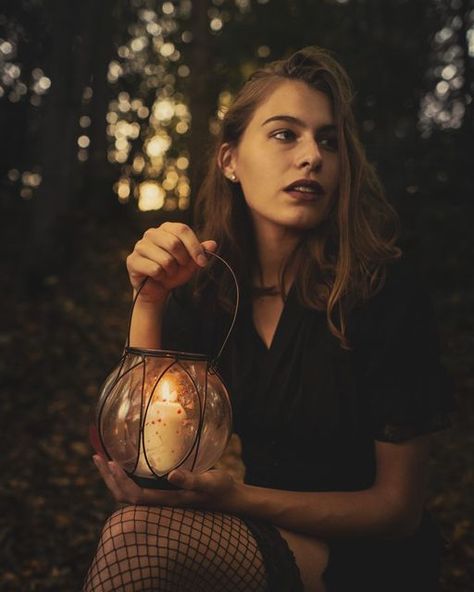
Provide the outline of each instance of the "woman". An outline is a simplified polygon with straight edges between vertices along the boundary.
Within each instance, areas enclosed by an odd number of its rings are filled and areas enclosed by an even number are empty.
[[[351,108],[351,87],[345,71],[327,52],[309,47],[256,72],[242,89],[223,119],[222,130],[197,200],[198,230],[172,222],[147,231],[126,261],[131,283],[136,292],[145,277],[150,278],[137,299],[131,331],[131,345],[215,353],[228,328],[234,295],[227,271],[207,258],[204,250],[220,252],[236,271],[243,298],[235,328],[218,367],[231,392],[236,432],[241,436],[246,483],[238,483],[224,470],[212,470],[200,475],[176,469],[168,479],[182,490],[171,492],[140,489],[116,464],[95,456],[94,461],[116,501],[127,503],[107,521],[84,590],[278,590],[315,592],[436,590],[440,538],[423,506],[430,433],[444,426],[451,403],[443,388],[429,304],[396,245],[397,220],[359,143]]]

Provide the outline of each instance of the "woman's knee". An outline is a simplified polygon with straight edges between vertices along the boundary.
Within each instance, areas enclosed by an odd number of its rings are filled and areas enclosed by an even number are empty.
[[[149,508],[142,506],[125,506],[115,511],[106,521],[103,528],[101,536],[101,544],[108,549],[115,550],[133,545],[139,544],[144,537],[150,535],[154,529],[150,516]]]

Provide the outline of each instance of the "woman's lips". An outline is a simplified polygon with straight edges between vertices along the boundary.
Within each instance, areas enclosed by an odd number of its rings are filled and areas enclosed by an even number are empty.
[[[296,200],[308,202],[315,201],[322,197],[322,192],[313,191],[310,192],[306,191],[299,191],[294,189],[286,190],[286,192]]]
[[[314,202],[324,195],[324,188],[317,180],[308,178],[302,178],[296,180],[285,188],[285,191],[294,199],[300,202]]]

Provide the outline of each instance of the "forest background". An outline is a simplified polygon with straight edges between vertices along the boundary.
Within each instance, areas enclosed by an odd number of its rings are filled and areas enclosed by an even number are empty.
[[[243,80],[262,62],[282,57],[301,47],[315,44],[331,49],[349,71],[356,91],[355,110],[368,154],[383,180],[388,196],[402,217],[404,248],[416,257],[433,298],[441,341],[443,362],[451,375],[457,407],[452,429],[435,437],[428,504],[440,522],[447,542],[442,573],[442,592],[464,592],[474,589],[474,483],[473,324],[473,144],[474,2],[470,0],[194,0],[157,1],[146,0],[3,0],[0,9],[0,205],[2,305],[0,311],[0,406],[2,465],[0,488],[0,591],[78,591],[96,544],[102,523],[114,506],[92,464],[87,428],[99,385],[121,354],[131,296],[123,261],[144,229],[170,219],[192,223],[191,209],[207,149],[234,94]]]

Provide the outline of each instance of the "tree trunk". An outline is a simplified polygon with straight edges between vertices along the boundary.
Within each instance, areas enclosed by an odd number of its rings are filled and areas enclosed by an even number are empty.
[[[187,222],[192,223],[193,216],[192,211],[195,197],[203,175],[209,143],[209,121],[216,107],[211,82],[212,72],[210,66],[213,62],[212,57],[212,48],[213,42],[209,29],[208,10],[210,6],[210,0],[194,0],[193,5],[191,30],[192,34],[192,41],[189,48],[188,61],[191,72],[189,84],[189,105],[192,122],[192,129],[189,143],[190,161],[191,202],[187,217]]]
[[[469,45],[467,36],[469,27],[473,27],[470,21],[470,0],[463,0],[459,15],[462,20],[462,25],[460,29],[460,42],[463,52],[464,78],[464,93],[471,99],[470,103],[466,105],[466,113],[464,119],[464,125],[472,134],[474,123],[473,113],[474,85],[474,78],[473,74],[474,66],[474,57],[469,54]]]
[[[90,22],[94,20],[93,10],[96,3],[92,0],[83,0],[75,5],[76,11],[72,10],[70,3],[54,0],[50,6],[53,45],[47,74],[52,80],[51,90],[45,98],[45,106],[40,135],[40,153],[38,157],[43,177],[41,185],[32,203],[28,243],[24,254],[22,279],[30,290],[35,291],[40,288],[42,279],[60,270],[66,261],[68,244],[71,239],[70,215],[74,205],[78,181],[77,139],[79,130],[79,118],[83,90],[89,78]]]
[[[461,129],[461,142],[464,147],[461,151],[463,162],[463,171],[461,177],[464,181],[463,193],[466,197],[472,194],[474,182],[471,172],[472,166],[472,154],[471,147],[474,128],[474,117],[473,113],[474,109],[474,81],[473,77],[474,57],[470,55],[469,50],[467,33],[470,25],[470,0],[463,0],[459,15],[462,20],[462,25],[459,32],[461,37],[459,41],[463,52],[464,82],[462,95],[466,98],[463,102],[465,106],[465,112]]]
[[[117,24],[120,20],[121,8],[121,3],[111,0],[102,0],[97,3],[96,16],[93,33],[90,70],[92,79],[91,84],[93,91],[90,113],[91,120],[89,156],[86,167],[86,175],[83,199],[87,205],[88,212],[94,212],[100,215],[108,212],[115,203],[112,187],[117,173],[107,158],[108,144],[106,119],[110,97],[110,86],[107,79],[108,67],[114,55],[114,39]]]

